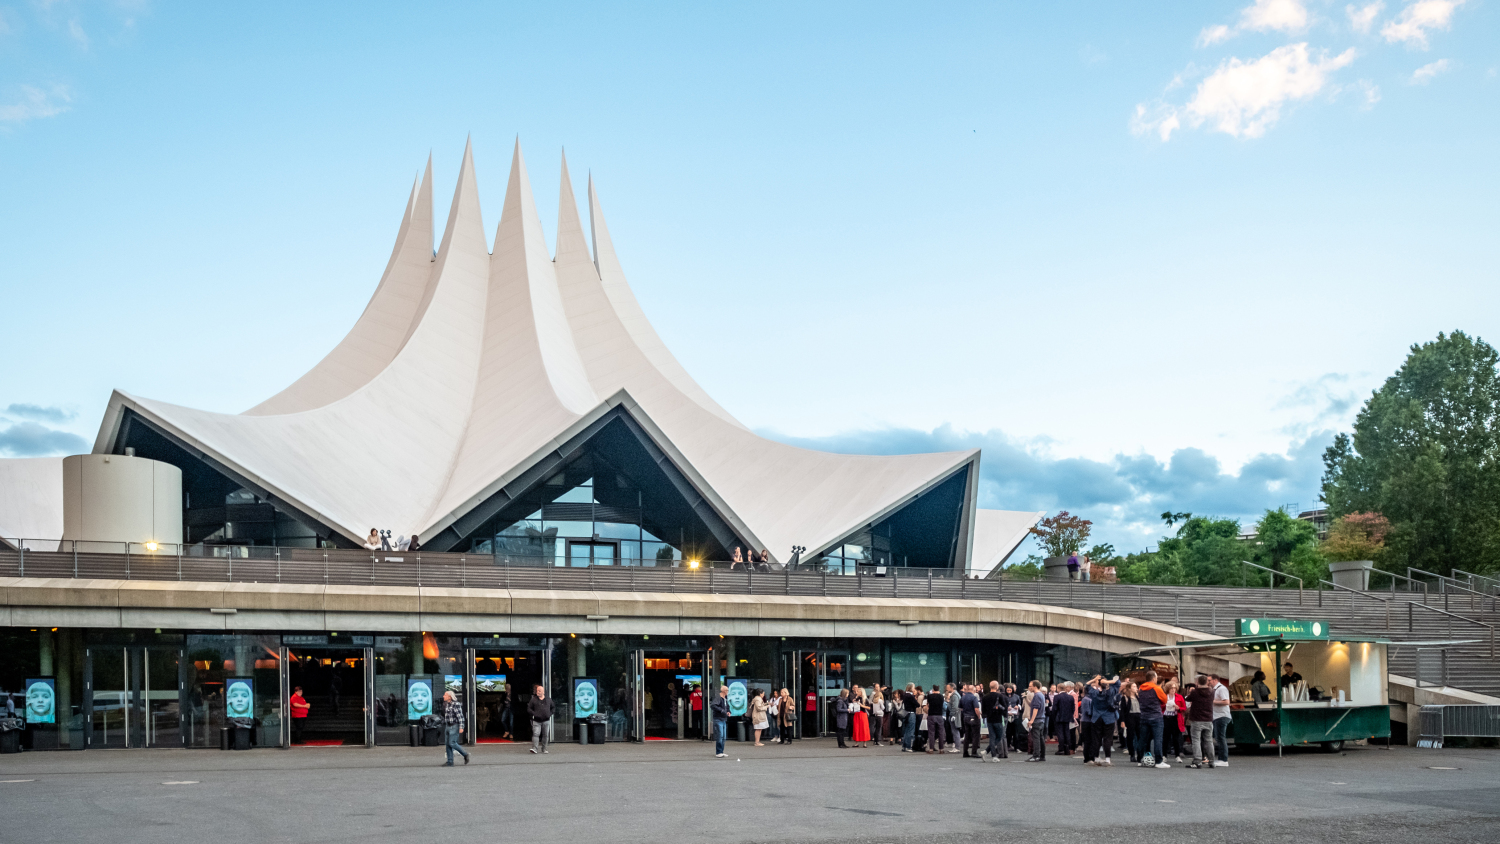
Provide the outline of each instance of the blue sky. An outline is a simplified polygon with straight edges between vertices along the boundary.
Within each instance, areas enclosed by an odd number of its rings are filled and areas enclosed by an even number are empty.
[[[573,173],[593,172],[627,272],[649,316],[688,370],[734,414],[768,435],[825,449],[878,452],[983,446],[983,506],[1081,511],[1122,550],[1154,543],[1162,509],[1244,516],[1287,503],[1315,507],[1321,450],[1415,343],[1458,328],[1494,341],[1500,313],[1500,29],[1494,0],[1387,0],[1383,4],[1282,0],[1179,4],[735,5],[450,4],[436,12],[391,5],[76,3],[0,3],[0,278],[6,347],[0,372],[0,454],[65,453],[91,444],[110,389],[234,413],[268,396],[310,367],[350,327],[380,277],[412,179],[432,152],[441,219],[466,137],[472,134],[489,233],[497,223],[511,143],[520,136],[548,234],[556,212],[557,157],[565,144]]]

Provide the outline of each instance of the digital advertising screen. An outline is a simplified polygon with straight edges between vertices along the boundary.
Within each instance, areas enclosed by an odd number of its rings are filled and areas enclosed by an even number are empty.
[[[728,701],[730,708],[730,715],[735,716],[742,716],[747,713],[748,701],[748,681],[740,678],[729,678],[727,682],[728,688]]]
[[[56,705],[55,682],[54,678],[35,678],[25,680],[26,697],[25,702],[25,721],[29,724],[56,724]]]
[[[419,678],[408,678],[407,685],[407,719],[412,721],[419,720],[424,716],[434,714],[433,707],[433,692],[431,679],[423,677]]]
[[[448,674],[444,676],[444,690],[454,692],[456,696],[461,695],[463,691],[463,675]]]
[[[250,677],[233,677],[226,681],[225,698],[226,718],[254,718],[254,679]]]
[[[506,675],[500,674],[492,675],[475,675],[476,687],[476,691],[481,692],[498,693],[504,691],[506,682]]]
[[[598,712],[598,683],[597,679],[581,678],[574,678],[574,719],[581,719],[588,718]]]

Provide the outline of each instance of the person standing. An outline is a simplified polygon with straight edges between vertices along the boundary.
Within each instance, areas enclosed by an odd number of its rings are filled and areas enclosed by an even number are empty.
[[[848,689],[841,689],[839,695],[835,701],[835,724],[838,747],[845,750],[848,746],[845,740],[850,724],[850,693]]]
[[[1267,705],[1271,699],[1271,692],[1265,681],[1265,672],[1258,670],[1253,675],[1251,686],[1252,698],[1255,707],[1259,708]]]
[[[1095,741],[1093,734],[1092,706],[1093,698],[1089,693],[1097,683],[1099,679],[1097,675],[1086,684],[1082,684],[1077,687],[1076,695],[1078,702],[1078,712],[1077,717],[1079,744],[1083,753],[1083,763],[1087,765],[1093,762],[1096,754]]]
[[[465,766],[470,763],[470,755],[462,746],[461,742],[464,735],[466,723],[463,707],[452,691],[446,691],[443,696],[444,706],[443,718],[446,736],[446,759],[445,766],[454,767],[454,752],[456,751],[463,756]]]
[[[1122,732],[1122,747],[1127,750],[1132,764],[1141,762],[1139,753],[1140,749],[1139,740],[1141,708],[1139,690],[1135,682],[1126,682],[1122,688],[1121,715],[1120,721]]]
[[[1023,706],[1022,696],[1018,692],[1014,683],[1007,683],[1004,688],[1006,711],[1007,739],[1011,750],[1018,753],[1023,751],[1023,744],[1025,740],[1024,731],[1021,723]]]
[[[1079,555],[1079,569],[1081,582],[1087,583],[1091,581],[1091,572],[1092,560],[1086,555]]]
[[[948,732],[948,752],[953,753],[959,752],[961,740],[960,711],[960,703],[961,697],[954,683],[950,683],[946,685],[944,716]]]
[[[1216,675],[1209,675],[1213,688],[1213,734],[1216,753],[1216,765],[1225,767],[1229,765],[1227,737],[1227,730],[1232,720],[1229,688],[1224,677]]]
[[[726,758],[724,750],[727,736],[727,722],[730,716],[730,708],[728,700],[728,686],[722,683],[719,687],[719,694],[710,704],[712,712],[712,727],[715,739],[715,758]]]
[[[902,752],[913,752],[913,746],[915,739],[917,724],[919,718],[918,711],[920,707],[919,695],[914,683],[908,683],[901,697],[903,711],[902,734]]]
[[[1140,735],[1137,741],[1141,767],[1171,768],[1162,757],[1163,723],[1164,707],[1168,696],[1156,685],[1157,673],[1148,670],[1145,682],[1140,685],[1138,697],[1140,705]]]
[[[877,684],[874,688],[870,704],[870,728],[871,740],[875,746],[880,747],[884,736],[884,723],[887,712],[887,705],[880,687]]]
[[[302,737],[303,727],[311,707],[304,697],[302,687],[296,685],[289,700],[289,704],[291,711],[291,743],[296,744],[302,743]]]
[[[780,723],[780,743],[785,744],[791,744],[792,734],[795,726],[796,714],[795,702],[788,689],[782,688],[778,708],[778,716]]]
[[[995,760],[1008,758],[1006,730],[1006,717],[1007,699],[998,681],[990,681],[988,692],[981,697],[981,711],[987,726],[989,735],[988,744],[984,755]]]
[[[1112,767],[1111,757],[1121,700],[1120,687],[1120,680],[1117,675],[1112,681],[1106,681],[1101,677],[1096,677],[1094,686],[1090,691],[1091,701],[1090,710],[1093,723],[1093,740],[1098,744],[1092,756],[1095,766]]]
[[[1192,757],[1192,761],[1187,768],[1214,768],[1215,751],[1213,740],[1213,691],[1207,675],[1199,674],[1195,685],[1189,688],[1185,699]]]
[[[1045,762],[1046,724],[1047,697],[1040,683],[1034,680],[1028,684],[1028,692],[1025,702],[1025,725],[1029,733],[1031,756],[1025,761],[1032,762]]]
[[[926,752],[930,753],[942,752],[947,720],[944,716],[945,698],[938,685],[934,684],[926,697],[928,730],[928,741]]]
[[[858,748],[866,747],[871,739],[867,709],[862,689],[856,686],[850,700],[850,715],[851,729],[854,746]]]
[[[1164,756],[1174,756],[1177,763],[1182,764],[1183,740],[1185,729],[1185,699],[1178,692],[1178,682],[1174,679],[1169,681],[1162,687],[1167,697],[1164,708],[1164,741],[1163,752]]]
[[[974,686],[966,684],[960,699],[959,710],[964,742],[963,744],[964,758],[982,759],[980,751],[980,738],[981,702]]]
[[[1072,693],[1072,683],[1064,683],[1062,689],[1054,697],[1052,703],[1052,713],[1054,721],[1054,730],[1058,743],[1057,756],[1070,756],[1073,750],[1072,727],[1076,713],[1077,703]]]
[[[532,754],[547,753],[548,728],[554,713],[553,701],[547,698],[542,684],[535,684],[533,691],[533,696],[527,704],[527,712],[531,721],[532,733],[532,746],[530,750]]]
[[[754,740],[754,746],[764,746],[760,739],[763,731],[769,730],[769,708],[760,690],[757,689],[750,703],[750,711]]]
[[[1079,580],[1080,576],[1080,556],[1076,551],[1068,556],[1066,563],[1068,576],[1069,581],[1075,582]]]

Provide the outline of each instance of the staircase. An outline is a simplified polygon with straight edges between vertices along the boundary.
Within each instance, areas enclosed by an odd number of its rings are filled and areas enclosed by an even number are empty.
[[[1224,637],[1237,635],[1236,620],[1245,616],[1327,620],[1332,634],[1375,636],[1391,640],[1388,656],[1389,672],[1416,680],[1419,685],[1449,686],[1487,695],[1500,696],[1500,653],[1497,649],[1495,629],[1500,621],[1493,597],[1393,591],[1314,590],[1220,587],[1189,587],[1006,581],[1003,586],[1003,600],[1043,604],[1136,617]],[[1448,647],[1417,648],[1416,642],[1462,642]]]

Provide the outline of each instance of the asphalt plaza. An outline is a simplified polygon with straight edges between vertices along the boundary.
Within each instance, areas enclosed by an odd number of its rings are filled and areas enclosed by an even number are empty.
[[[1078,757],[1051,757],[1047,763],[982,763],[953,754],[903,754],[889,748],[839,749],[830,741],[807,741],[788,746],[730,743],[728,759],[713,759],[711,746],[696,742],[557,746],[541,757],[517,745],[480,745],[470,766],[443,768],[441,748],[309,748],[239,752],[168,750],[29,753],[0,757],[0,842],[202,842],[228,835],[234,841],[347,842],[470,841],[497,837],[529,841],[822,841],[834,839],[868,841],[1067,841],[1100,837],[1116,841],[1363,841],[1482,842],[1500,839],[1500,751],[1353,747],[1340,754],[1300,751],[1233,756],[1231,768],[1207,770],[1083,766]]]

